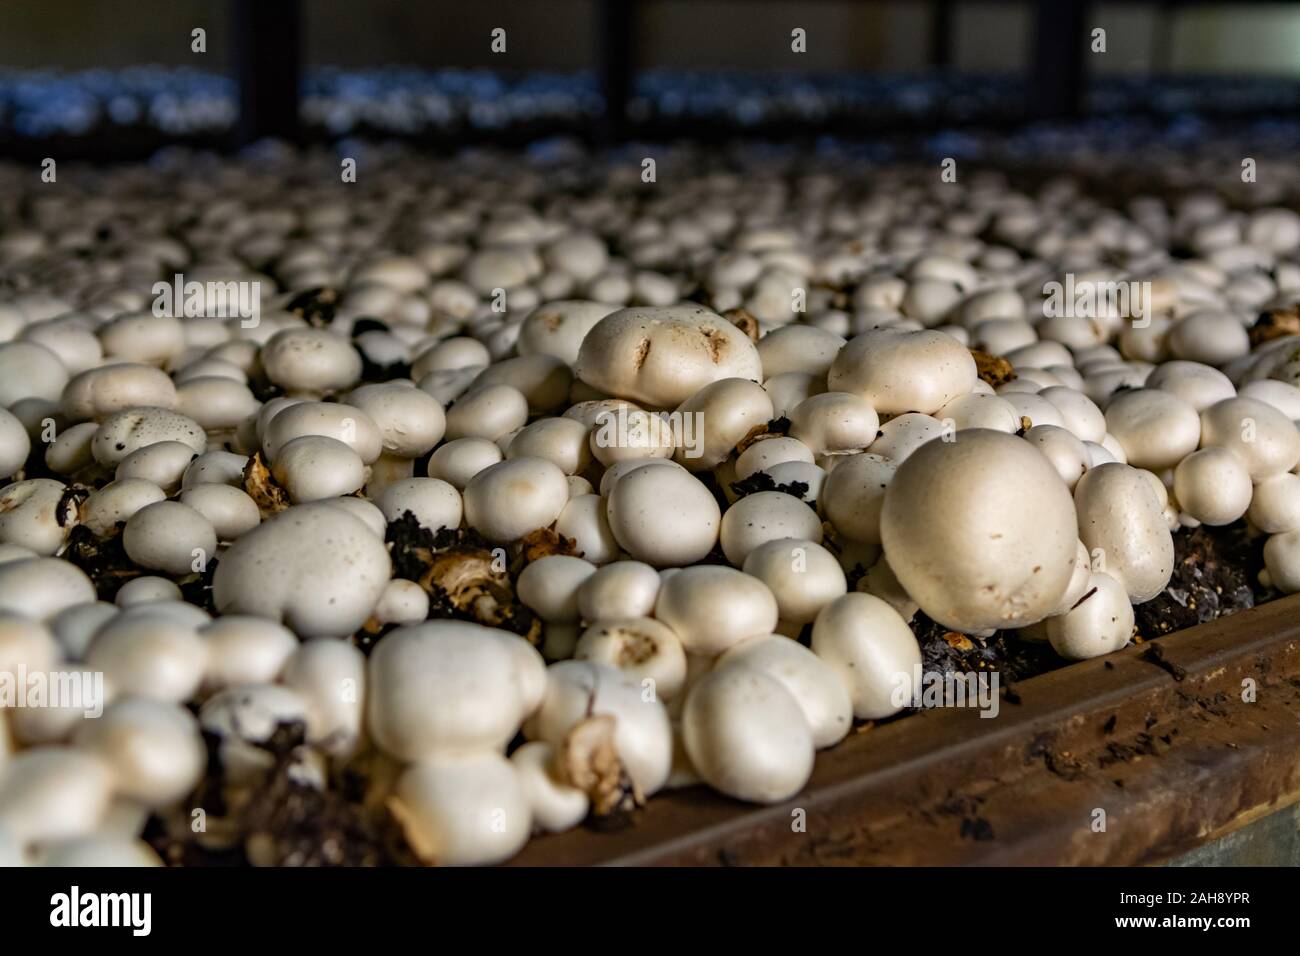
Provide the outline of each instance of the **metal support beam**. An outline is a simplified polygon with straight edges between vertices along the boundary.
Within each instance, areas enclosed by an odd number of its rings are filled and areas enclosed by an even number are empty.
[[[955,14],[953,0],[934,0],[931,6],[930,40],[929,63],[932,68],[946,70],[952,67],[955,53],[954,46],[954,26]]]
[[[1087,38],[1087,0],[1037,0],[1032,68],[1030,104],[1033,115],[1043,118],[1065,118],[1077,116],[1082,112],[1086,76],[1085,57]]]
[[[237,145],[244,145],[265,137],[295,139],[299,132],[298,111],[301,58],[301,10],[299,0],[230,0],[233,69],[238,86],[240,116],[236,133]]]
[[[635,53],[634,34],[637,0],[601,0],[599,16],[599,64],[601,88],[605,103],[604,121],[601,132],[606,141],[622,139],[627,133],[627,105],[631,95],[635,70],[634,59]]]

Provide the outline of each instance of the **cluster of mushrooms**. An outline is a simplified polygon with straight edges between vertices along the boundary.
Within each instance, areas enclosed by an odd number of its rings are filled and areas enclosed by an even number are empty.
[[[228,784],[256,797],[278,729],[300,727],[298,783],[324,789],[356,767],[422,862],[477,865],[508,860],[533,836],[634,809],[661,790],[703,783],[739,801],[782,802],[801,792],[820,749],[909,707],[922,656],[910,623],[918,613],[965,635],[1012,631],[1074,660],[1112,653],[1133,637],[1134,610],[1169,584],[1176,528],[1246,521],[1264,543],[1267,586],[1300,591],[1300,216],[1281,208],[1238,209],[1204,189],[1106,204],[1071,180],[1020,191],[1000,175],[822,164],[729,166],[665,149],[652,183],[635,155],[530,158],[480,153],[440,161],[393,149],[367,154],[355,183],[340,182],[336,156],[270,151],[234,158],[169,154],[147,167],[62,170],[56,187],[11,166],[0,174],[0,430],[0,614],[0,674],[102,674],[102,714],[69,705],[0,707],[0,863],[158,863],[140,834],[151,819],[229,840],[195,795],[216,759]],[[258,316],[175,315],[154,307],[156,281],[260,284]],[[1145,283],[1151,300],[1141,322],[1118,307],[1045,315],[1045,287],[1067,275],[1077,283]]]

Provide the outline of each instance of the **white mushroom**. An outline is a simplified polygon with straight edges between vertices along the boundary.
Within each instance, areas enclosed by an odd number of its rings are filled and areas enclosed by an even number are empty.
[[[323,329],[290,328],[275,333],[262,348],[259,357],[268,378],[291,394],[320,395],[343,390],[355,384],[362,375],[362,360],[358,353],[346,339]]]
[[[582,619],[589,622],[627,618],[648,617],[653,611],[660,586],[660,575],[649,565],[635,561],[618,561],[599,568],[582,582],[577,593],[578,608]]]
[[[591,802],[586,793],[561,779],[556,767],[555,747],[541,741],[532,741],[516,749],[510,757],[531,810],[534,830],[538,832],[560,832],[573,828],[587,816]]]
[[[60,482],[45,478],[36,478],[14,483],[0,491],[0,544],[20,545],[42,555],[52,555],[62,547],[76,521],[77,507],[64,501],[65,486]]]
[[[123,545],[130,559],[142,567],[178,576],[203,571],[216,552],[217,538],[212,524],[200,512],[176,501],[162,501],[147,505],[136,512],[127,520],[123,533]]]
[[[868,401],[878,413],[889,415],[911,412],[932,414],[957,396],[970,392],[977,379],[975,362],[969,351],[952,337],[937,331],[908,332],[880,329],[858,336],[845,345],[830,368],[827,382],[829,390],[852,393]]]
[[[1300,459],[1300,434],[1292,421],[1272,406],[1253,398],[1238,397],[1219,402],[1205,409],[1201,416],[1201,445],[1227,448],[1245,461],[1253,482],[1292,470]]]
[[[750,638],[731,648],[718,659],[715,672],[732,667],[747,668],[761,672],[781,683],[799,705],[812,733],[814,745],[819,749],[833,745],[845,737],[852,726],[853,708],[848,687],[836,669],[798,642],[779,635]]]
[[[1106,405],[1106,429],[1123,447],[1127,462],[1135,467],[1156,470],[1172,467],[1197,448],[1201,435],[1200,419],[1194,406],[1172,393],[1155,389],[1136,389],[1119,393]]]
[[[1300,530],[1300,475],[1285,473],[1265,479],[1254,487],[1247,515],[1251,524],[1270,535]]]
[[[107,811],[113,788],[112,771],[106,762],[96,755],[79,748],[46,746],[27,749],[14,756],[0,771],[0,825],[23,843],[64,839],[85,835],[95,829]]]
[[[518,772],[503,755],[489,751],[443,754],[414,763],[403,772],[394,791],[392,808],[413,850],[425,863],[443,865],[476,865],[502,862],[515,854],[527,841],[532,825],[530,802]]]
[[[1268,583],[1286,595],[1300,591],[1300,531],[1289,531],[1270,536],[1265,543],[1263,552]]]
[[[387,548],[360,520],[334,504],[317,503],[295,506],[237,539],[220,559],[213,580],[213,598],[220,613],[249,613],[283,622],[301,637],[346,636],[356,631],[372,613],[392,572]]]
[[[582,585],[597,570],[594,564],[581,558],[564,555],[546,555],[528,564],[518,576],[516,587],[520,600],[548,623],[575,623],[579,619],[578,592]]]
[[[803,538],[819,544],[823,536],[821,522],[815,511],[797,498],[781,492],[757,492],[740,499],[723,514],[720,529],[720,542],[727,560],[735,566],[743,565],[751,552],[768,542],[786,538]]]
[[[666,625],[650,617],[632,618],[604,618],[583,631],[577,642],[573,655],[576,660],[593,661],[621,671],[662,700],[673,700],[683,688],[687,670],[686,655],[680,640]]]
[[[83,721],[76,734],[75,743],[87,752],[96,754],[113,770],[114,792],[153,808],[165,807],[183,798],[197,785],[205,769],[206,753],[197,722],[189,712],[176,704],[139,697],[128,697],[112,702],[99,719]]]
[[[744,573],[757,578],[766,584],[776,598],[780,621],[800,626],[811,621],[825,605],[846,593],[847,585],[845,574],[836,558],[816,541],[791,537],[769,541],[750,551],[743,564]]]
[[[662,583],[655,608],[655,616],[669,626],[679,637],[688,653],[717,656],[746,638],[773,633],[777,627],[778,609],[775,597],[765,584],[757,578],[734,569],[715,565],[701,565],[678,570]]]
[[[721,510],[710,491],[689,472],[677,467],[641,467],[625,475],[608,491],[607,514],[610,528],[617,542],[635,559],[657,567],[681,566],[698,561],[710,552],[717,540],[721,522]]]
[[[778,803],[795,795],[806,783],[813,769],[814,737],[798,701],[779,680],[751,667],[738,666],[714,669],[689,691],[682,717],[683,742],[692,765],[713,788],[733,798],[761,803]]]
[[[368,663],[368,726],[377,743],[389,753],[403,760],[419,760],[439,753],[502,750],[517,731],[526,713],[526,702],[521,691],[521,676],[515,656],[502,640],[491,637],[491,629],[467,622],[438,621],[396,628],[375,644]]]
[[[191,699],[199,689],[208,665],[208,648],[194,624],[171,616],[163,610],[167,605],[155,604],[124,611],[108,621],[96,632],[86,653],[85,664],[93,670],[102,671],[109,693],[116,697],[129,694],[172,703],[182,703]]]
[[[741,331],[721,317],[698,305],[661,307],[638,307],[616,311],[598,321],[584,338],[573,370],[580,380],[605,393],[662,408],[676,406],[709,383],[726,378],[740,378],[758,382],[762,377],[761,363],[755,347]]]
[[[1162,512],[1163,505],[1144,472],[1118,462],[1092,468],[1075,487],[1075,503],[1078,514],[1078,535],[1092,554],[1098,555],[1104,563],[1100,569],[1123,585],[1133,604],[1142,603],[1156,596],[1167,586],[1174,570],[1174,545]]]
[[[811,644],[813,652],[835,670],[848,688],[855,716],[860,719],[882,719],[910,706],[919,689],[921,674],[921,651],[916,638],[901,616],[886,602],[872,595],[854,592],[847,594],[825,606],[814,621]]]
[[[1203,524],[1214,526],[1230,524],[1243,516],[1251,504],[1253,489],[1249,472],[1245,463],[1229,449],[1211,446],[1189,454],[1175,467],[1173,489],[1179,505],[1184,512]]]
[[[1124,647],[1133,635],[1134,625],[1134,611],[1123,585],[1106,573],[1093,573],[1084,593],[1066,613],[1046,620],[1047,637],[1055,651],[1070,660],[1081,660],[1103,655]]]
[[[264,618],[231,614],[221,616],[198,631],[207,646],[207,663],[203,685],[210,690],[247,684],[274,683],[299,645],[295,635],[282,625]]]
[[[308,640],[299,645],[283,666],[281,676],[284,684],[298,693],[307,703],[307,740],[334,756],[347,756],[353,751],[360,737],[366,703],[365,656],[350,643],[328,638]]]
[[[466,523],[491,541],[504,543],[518,540],[529,532],[552,525],[568,502],[568,491],[564,473],[552,462],[536,458],[518,458],[492,465],[473,476],[464,488],[464,510]]]
[[[1012,435],[974,428],[961,433],[958,442],[931,441],[902,463],[885,492],[880,534],[889,563],[902,586],[931,618],[955,630],[973,632],[993,628],[1021,627],[1053,613],[1072,575],[1077,537],[1075,512],[1068,490],[1050,463],[1026,442]]]
[[[672,733],[667,712],[657,695],[647,693],[640,683],[619,670],[591,661],[564,661],[548,668],[546,691],[541,707],[525,727],[525,733],[532,739],[545,741],[557,747],[580,721],[594,715],[609,714],[615,718],[614,744],[617,754],[635,785],[643,795],[650,796],[661,788],[667,779],[672,764]]]

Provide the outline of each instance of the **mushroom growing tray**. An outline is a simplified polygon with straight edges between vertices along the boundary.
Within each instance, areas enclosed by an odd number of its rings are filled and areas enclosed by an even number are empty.
[[[984,720],[976,709],[929,710],[859,732],[819,755],[810,782],[794,799],[772,806],[752,807],[697,787],[658,795],[616,833],[581,829],[534,840],[511,862],[518,865],[1134,865],[1166,861],[1300,800],[1300,598],[1299,594],[1128,647],[1122,651],[1044,673],[1003,689],[999,717]]]

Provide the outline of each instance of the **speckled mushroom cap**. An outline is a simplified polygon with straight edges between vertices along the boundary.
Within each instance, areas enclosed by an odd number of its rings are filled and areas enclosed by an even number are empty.
[[[762,367],[756,347],[742,331],[705,307],[694,305],[621,309],[600,320],[583,339],[574,370],[579,380],[606,394],[641,402],[658,408],[675,407],[708,384],[728,377],[761,381]]]
[[[955,442],[929,441],[902,463],[886,491],[881,526],[883,548],[900,583],[931,618],[952,629],[969,632],[1026,626],[1054,612],[1071,579],[1076,551],[1076,515],[1069,491],[1047,459],[1021,438],[992,430],[976,429],[961,432]]]

